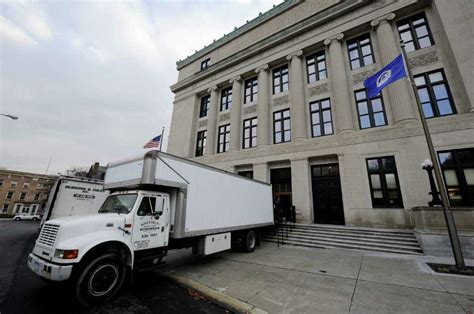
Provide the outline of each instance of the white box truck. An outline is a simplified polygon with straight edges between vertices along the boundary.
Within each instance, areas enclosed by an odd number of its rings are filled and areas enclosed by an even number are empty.
[[[103,180],[87,178],[61,175],[55,183],[52,188],[46,204],[41,224],[42,226],[46,221],[66,216],[96,213],[109,194],[109,191],[103,189]]]
[[[28,261],[29,268],[47,281],[71,281],[78,301],[86,306],[109,299],[119,290],[127,272],[153,268],[160,264],[170,249],[192,247],[194,253],[205,255],[229,249],[232,243],[239,245],[247,252],[252,252],[258,243],[260,228],[273,224],[272,190],[269,184],[253,180],[215,168],[157,151],[151,151],[139,158],[108,164],[103,188],[111,192],[96,214],[64,217],[47,221],[43,226]]]

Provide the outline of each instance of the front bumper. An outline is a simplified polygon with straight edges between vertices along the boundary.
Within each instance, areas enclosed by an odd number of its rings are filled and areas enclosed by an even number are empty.
[[[47,279],[54,281],[62,281],[67,280],[71,276],[73,265],[59,265],[50,263],[43,260],[31,253],[28,258],[28,268],[38,275]]]

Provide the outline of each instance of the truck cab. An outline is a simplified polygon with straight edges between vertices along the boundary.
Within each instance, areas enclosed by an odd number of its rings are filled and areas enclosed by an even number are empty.
[[[75,277],[81,295],[77,295],[82,304],[90,304],[111,296],[116,292],[114,288],[118,283],[123,281],[127,269],[131,269],[140,264],[144,267],[159,263],[166,254],[169,240],[170,216],[170,208],[169,195],[165,193],[141,190],[114,192],[105,201],[96,214],[64,217],[48,221],[44,225],[35,244],[33,251],[29,256],[28,264],[29,268],[46,280],[55,281],[64,281]]]

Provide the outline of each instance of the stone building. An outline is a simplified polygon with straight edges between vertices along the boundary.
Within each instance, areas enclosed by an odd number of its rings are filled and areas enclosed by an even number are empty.
[[[46,175],[24,172],[0,169],[0,213],[8,215],[21,214],[36,214],[41,213],[48,198],[51,189],[56,179],[56,176]]]
[[[384,89],[379,96],[368,100],[363,84],[363,80],[401,54],[400,38],[404,40],[409,63],[415,77],[415,82],[441,163],[458,227],[462,231],[473,231],[474,179],[474,38],[474,6],[470,1],[362,0],[288,0],[250,21],[183,60],[177,61],[178,81],[170,87],[175,96],[168,149],[170,153],[257,179],[272,183],[276,205],[284,213],[294,204],[297,222],[431,230],[445,227],[441,210],[427,207],[430,188],[427,174],[420,165],[429,155],[416,104],[415,94],[408,80],[402,79]]]

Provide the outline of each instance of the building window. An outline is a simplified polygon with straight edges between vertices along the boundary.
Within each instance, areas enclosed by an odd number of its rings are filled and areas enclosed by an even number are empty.
[[[310,103],[310,108],[312,131],[312,137],[316,137],[333,134],[332,118],[331,111],[330,98],[326,99],[320,100]]]
[[[32,207],[31,214],[35,214],[37,209],[37,205],[32,205]]]
[[[17,183],[18,185],[17,181],[11,181],[10,183],[10,187],[13,188],[17,187]]]
[[[12,199],[14,195],[14,192],[10,191],[8,193],[7,191],[6,199]]]
[[[23,185],[23,189],[28,189],[30,185],[30,183],[28,182],[24,182]]]
[[[290,113],[290,109],[278,111],[273,113],[274,119],[274,144],[282,143],[291,141],[291,136]]]
[[[22,213],[29,213],[30,207],[28,206],[24,206],[22,209]]]
[[[392,155],[385,157],[367,159],[367,167],[368,171],[372,202],[373,208],[390,208],[388,207],[402,208],[403,206],[402,198],[399,186],[399,182],[396,168],[395,159]]]
[[[325,56],[325,52],[321,51],[306,58],[307,64],[307,79],[308,83],[312,83],[316,81],[322,80],[327,78],[327,73]]]
[[[207,69],[210,65],[210,58],[207,59],[201,62],[201,70],[203,70]]]
[[[218,146],[217,153],[222,153],[228,151],[229,147],[230,133],[230,124],[225,124],[227,125],[220,126],[218,130]]]
[[[37,185],[37,189],[43,189],[43,185],[44,186],[42,183],[38,183]]]
[[[436,71],[422,74],[414,77],[415,83],[417,87],[419,97],[423,110],[425,118],[430,118],[444,116],[454,114],[456,113],[450,90],[443,71],[441,69]]]
[[[3,204],[2,211],[2,213],[6,213],[7,212],[9,208],[9,204]]]
[[[364,90],[355,91],[355,97],[359,120],[360,129],[372,128],[386,125],[387,123],[382,96],[379,94],[375,97],[371,99],[367,99],[367,94],[365,88]]]
[[[288,67],[289,66],[285,65],[280,67],[273,70],[273,94],[277,94],[288,90],[289,88],[289,80]]]
[[[426,18],[424,14],[421,14],[411,17],[397,23],[397,26],[400,38],[404,42],[405,46],[405,51],[409,52],[413,51],[427,47],[432,46],[434,43],[430,29]]]
[[[251,170],[247,171],[239,171],[237,174],[244,177],[251,179],[253,179],[253,171]]]
[[[256,100],[257,100],[258,86],[258,81],[257,77],[255,77],[245,81],[244,100],[244,104],[250,103]]]
[[[452,206],[474,206],[474,148],[469,148],[467,149],[463,149],[439,152],[438,155],[446,186],[450,202]]]
[[[199,118],[206,117],[208,113],[210,101],[210,95],[206,95],[200,98],[200,105]]]
[[[22,192],[20,195],[20,200],[25,200],[27,195],[27,193],[26,192]]]
[[[198,157],[203,156],[205,147],[206,145],[206,137],[207,131],[205,130],[201,131],[200,130],[197,134],[196,153],[196,157]]]
[[[3,185],[4,180],[2,179],[0,179],[0,187],[4,186]]]
[[[348,48],[350,65],[352,70],[371,64],[375,62],[369,34],[350,40],[347,43]]]
[[[40,195],[38,192],[36,195],[35,193],[34,200],[39,200],[40,199]]]
[[[20,210],[22,206],[21,204],[17,204],[15,208],[15,213],[14,211],[15,214],[20,212]]]
[[[227,87],[229,88],[222,89],[221,94],[221,98],[220,111],[230,110],[232,103],[232,87]]]
[[[252,119],[247,119],[243,121],[243,147],[244,149],[254,147],[257,145],[257,118],[250,118]]]

